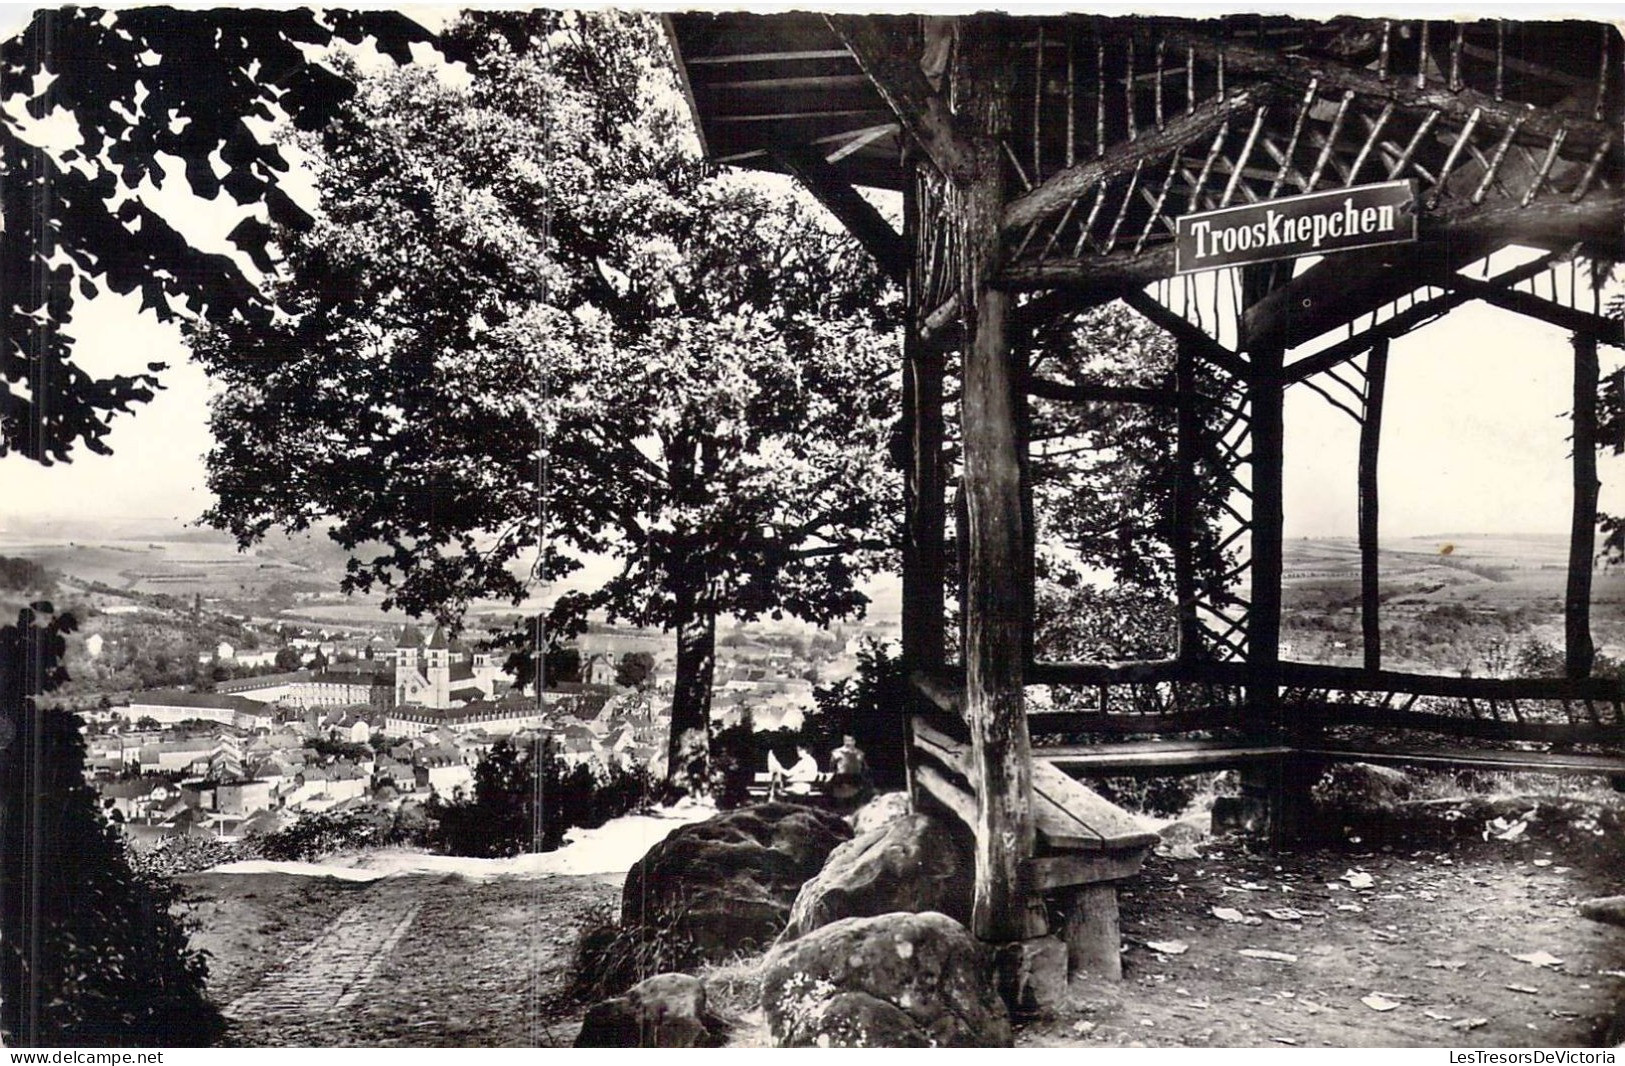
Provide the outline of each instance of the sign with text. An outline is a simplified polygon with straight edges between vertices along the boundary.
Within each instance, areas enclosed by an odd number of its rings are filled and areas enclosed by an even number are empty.
[[[1176,274],[1181,274],[1417,240],[1416,190],[1412,181],[1402,180],[1325,191],[1180,216],[1176,221]]]

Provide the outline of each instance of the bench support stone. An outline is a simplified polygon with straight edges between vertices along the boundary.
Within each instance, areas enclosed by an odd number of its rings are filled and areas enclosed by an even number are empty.
[[[1090,972],[1111,981],[1121,981],[1121,935],[1116,882],[1103,882],[1076,886],[1070,890],[1067,905],[1064,934],[1067,945],[1069,966],[1073,973]]]
[[[1065,1002],[1068,989],[1069,947],[1057,936],[1039,936],[1000,945],[996,950],[995,965],[995,982],[1001,996],[1013,1012],[1030,1013],[1055,1009]]]

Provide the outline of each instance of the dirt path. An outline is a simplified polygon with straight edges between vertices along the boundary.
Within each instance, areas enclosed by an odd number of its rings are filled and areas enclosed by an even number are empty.
[[[1059,1016],[1021,1026],[1020,1043],[1036,1046],[1089,1044],[1168,1046],[1597,1046],[1608,1038],[1625,995],[1625,932],[1589,922],[1576,915],[1576,899],[1615,890],[1625,878],[1617,816],[1601,837],[1593,817],[1579,809],[1549,802],[1504,805],[1498,809],[1363,827],[1338,840],[1277,856],[1250,853],[1237,842],[1216,842],[1200,857],[1181,861],[1156,856],[1123,899],[1125,980],[1119,986],[1075,982],[1073,1004]],[[1521,812],[1534,812],[1515,839],[1481,838],[1491,816],[1516,824]]]
[[[351,1006],[363,994],[423,908],[422,901],[404,903],[404,914],[399,901],[371,898],[343,912],[331,926],[266,977],[254,990],[243,994],[223,1009],[227,1017],[233,1021],[264,1024],[292,1016],[322,1018]]]
[[[557,1008],[578,930],[619,901],[620,878],[609,876],[513,878],[477,883],[455,876],[395,876],[363,883],[279,875],[204,875],[187,876],[195,944],[211,951],[211,991],[231,1023],[227,1041],[238,1046],[529,1046],[570,1043],[575,1021]]]
[[[1207,842],[1195,858],[1153,857],[1122,895],[1125,980],[1117,986],[1079,979],[1064,1010],[1017,1024],[1017,1044],[1029,1046],[1597,1046],[1607,1039],[1625,999],[1625,931],[1580,919],[1575,901],[1625,887],[1625,805],[1600,808],[1567,800],[1505,800],[1493,805],[1415,809],[1368,818],[1282,855],[1271,855],[1236,837]],[[620,876],[558,876],[473,882],[455,875],[397,876],[362,883],[275,874],[186,876],[196,944],[211,951],[211,991],[231,1019],[230,1043],[247,1046],[559,1046],[572,1042],[582,1011],[562,997],[577,934],[619,906]],[[765,1032],[747,1027],[737,1039],[765,1043]]]

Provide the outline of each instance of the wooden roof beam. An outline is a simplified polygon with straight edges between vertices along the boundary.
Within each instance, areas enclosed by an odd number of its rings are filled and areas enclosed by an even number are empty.
[[[1345,91],[1389,101],[1403,108],[1440,111],[1445,117],[1463,122],[1476,112],[1502,130],[1519,122],[1517,141],[1544,147],[1560,129],[1566,129],[1569,145],[1588,152],[1616,133],[1616,125],[1538,107],[1466,88],[1452,92],[1445,85],[1433,84],[1418,87],[1413,79],[1395,77],[1385,80],[1370,71],[1330,61],[1285,56],[1279,52],[1253,46],[1236,39],[1220,40],[1176,27],[1144,27],[1139,31],[1144,37],[1159,33],[1173,49],[1189,48],[1216,63],[1222,54],[1226,66],[1232,73],[1252,73],[1301,90],[1316,80],[1322,93]]]
[[[744,63],[831,59],[850,59],[850,53],[844,49],[820,49],[789,51],[749,52],[707,56],[693,56],[685,58],[689,66],[740,64]]]
[[[1542,298],[1536,295],[1489,281],[1466,277],[1458,273],[1432,279],[1435,284],[1521,315],[1543,321],[1574,333],[1594,337],[1600,342],[1617,347],[1625,347],[1625,322],[1609,318]]]
[[[846,46],[899,121],[906,133],[919,145],[939,171],[954,181],[965,181],[973,170],[971,153],[956,128],[946,100],[932,88],[921,69],[914,49],[905,46],[905,35],[898,30],[907,17],[826,14],[824,18],[834,34]]]
[[[1288,383],[1300,381],[1330,369],[1364,352],[1380,339],[1397,339],[1473,298],[1462,290],[1451,290],[1412,305],[1370,328],[1308,356],[1302,357],[1285,368],[1284,375]],[[1537,275],[1550,267],[1559,257],[1559,253],[1550,253],[1531,262],[1496,275],[1488,283],[1497,287],[1514,285]]]
[[[1421,284],[1421,267],[1454,269],[1509,243],[1566,248],[1577,242],[1591,243],[1607,258],[1625,259],[1625,237],[1618,223],[1625,209],[1625,194],[1611,189],[1604,195],[1597,191],[1579,204],[1545,200],[1523,211],[1516,201],[1496,200],[1473,205],[1466,201],[1449,203],[1420,218],[1420,243],[1332,255],[1246,311],[1242,322],[1243,350],[1279,337],[1287,347],[1295,347],[1374,310]],[[1077,287],[1143,286],[1174,275],[1175,255],[1172,241],[1138,251],[1011,264],[1000,273],[1001,285],[1023,291]],[[1366,287],[1369,295],[1356,301],[1349,296],[1356,287]]]
[[[1027,390],[1029,395],[1062,403],[1078,403],[1107,402],[1169,407],[1177,406],[1178,394],[1170,390],[1136,386],[1113,386],[1089,383],[1072,383],[1034,376],[1028,381]]]
[[[1122,294],[1121,298],[1128,306],[1182,343],[1189,344],[1195,353],[1213,363],[1238,380],[1247,381],[1252,377],[1251,367],[1235,353],[1221,345],[1205,331],[1140,289],[1130,289]]]
[[[1059,171],[1033,190],[1014,200],[1006,208],[1002,228],[1007,232],[1021,229],[1065,208],[1101,182],[1133,170],[1138,162],[1164,155],[1210,134],[1235,115],[1250,110],[1264,101],[1271,91],[1266,88],[1248,88],[1221,99],[1204,103],[1191,112],[1171,119],[1159,130],[1148,130],[1136,140],[1113,146],[1102,156]]]
[[[782,150],[774,154],[781,165],[817,198],[842,224],[876,261],[884,272],[895,281],[902,283],[908,270],[910,254],[902,238],[873,205],[857,191],[821,153],[803,148]]]
[[[1349,323],[1417,287],[1427,276],[1454,270],[1501,247],[1513,244],[1567,248],[1579,241],[1594,246],[1611,259],[1625,258],[1625,237],[1618,222],[1625,210],[1625,192],[1594,193],[1578,204],[1546,199],[1524,210],[1516,200],[1496,199],[1475,206],[1466,200],[1452,201],[1419,217],[1419,243],[1330,256],[1244,312],[1241,326],[1243,350],[1278,342],[1289,349]]]

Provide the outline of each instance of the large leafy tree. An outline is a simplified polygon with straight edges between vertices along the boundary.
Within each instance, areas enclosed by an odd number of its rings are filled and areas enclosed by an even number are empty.
[[[603,584],[558,598],[551,621],[557,633],[594,611],[675,631],[679,655],[668,768],[675,779],[691,776],[706,755],[717,615],[791,615],[820,622],[862,609],[855,581],[878,560],[897,482],[884,463],[896,361],[893,295],[858,249],[788,191],[717,173],[697,158],[653,22],[633,16],[536,14],[471,17],[447,36],[474,76],[459,89],[422,70],[373,79],[320,138],[322,219],[312,231],[285,235],[286,266],[272,292],[282,313],[270,323],[243,321],[199,333],[194,351],[227,385],[214,411],[213,521],[248,542],[276,525],[300,528],[323,522],[351,553],[350,589],[385,588],[390,604],[454,620],[474,598],[514,599],[577,568],[585,555],[612,555],[622,566]]]
[[[1044,655],[1055,658],[1086,659],[1153,658],[1173,653],[1174,615],[1172,610],[1176,415],[1173,408],[1121,403],[1061,404],[1036,399],[1032,415],[1034,442],[1031,463],[1039,541],[1036,635]],[[1176,349],[1166,334],[1118,302],[1080,316],[1050,321],[1034,337],[1033,371],[1054,381],[1173,388]],[[1229,567],[1221,547],[1224,486],[1212,448],[1202,448],[1196,471],[1192,554],[1194,569],[1210,598],[1224,596],[1223,575]],[[1199,393],[1216,398],[1222,386],[1218,373],[1198,362],[1194,382]],[[1223,408],[1216,402],[1202,406],[1198,422],[1211,440],[1223,425]],[[1110,576],[1114,589],[1097,588],[1091,575]]]
[[[300,226],[309,220],[279,184],[290,165],[268,131],[278,121],[314,129],[353,91],[350,82],[320,57],[334,41],[367,42],[402,61],[427,32],[401,15],[387,12],[183,11],[162,7],[117,11],[71,7],[38,11],[23,32],[0,45],[0,252],[5,338],[0,354],[0,456],[14,450],[39,462],[67,461],[77,445],[105,453],[109,419],[152,397],[162,364],[101,377],[87,369],[70,332],[77,299],[93,297],[103,286],[122,295],[140,289],[143,307],[162,317],[264,315],[262,298],[233,257],[200,249],[143,198],[142,191],[179,184],[207,202],[225,195],[246,214],[230,237],[239,249],[263,268],[271,225]]]

